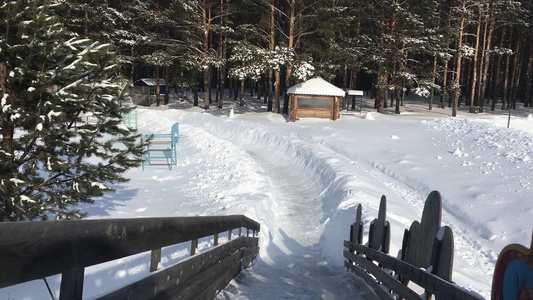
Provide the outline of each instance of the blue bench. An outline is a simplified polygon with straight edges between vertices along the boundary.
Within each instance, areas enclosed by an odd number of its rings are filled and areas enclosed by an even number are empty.
[[[172,125],[170,134],[145,134],[144,139],[152,138],[151,142],[146,148],[146,153],[143,160],[142,165],[142,170],[144,170],[145,166],[154,165],[168,165],[170,171],[172,170],[172,166],[177,164],[177,151],[176,149],[179,138],[179,122]]]

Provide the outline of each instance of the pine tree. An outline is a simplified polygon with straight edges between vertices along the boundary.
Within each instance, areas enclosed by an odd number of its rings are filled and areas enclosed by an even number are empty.
[[[117,75],[118,67],[116,55],[112,46],[82,38],[69,31],[60,20],[61,3],[51,0],[3,2],[0,8],[0,18],[10,21],[0,23],[0,71],[0,97],[1,101],[0,190],[0,221],[9,221],[43,219],[77,219],[85,215],[75,206],[80,203],[92,203],[94,198],[113,191],[111,184],[128,181],[122,174],[127,170],[140,164],[145,143],[139,141],[139,136],[122,124],[122,115],[132,109],[120,104],[129,85]],[[90,123],[86,120],[90,114]]]

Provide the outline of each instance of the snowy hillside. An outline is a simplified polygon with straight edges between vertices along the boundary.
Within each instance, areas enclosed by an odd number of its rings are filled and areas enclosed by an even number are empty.
[[[513,118],[508,130],[506,116],[461,114],[459,118],[449,118],[450,109],[435,109],[431,113],[416,105],[400,116],[362,112],[344,114],[338,121],[311,118],[288,124],[282,115],[255,111],[261,103],[235,108],[235,117],[230,119],[230,108],[203,112],[196,108],[180,110],[182,104],[171,103],[167,108],[138,108],[139,130],[144,133],[167,133],[174,122],[179,122],[181,137],[178,146],[178,166],[171,171],[161,166],[128,171],[131,182],[118,187],[117,195],[108,195],[87,209],[91,218],[114,218],[242,214],[261,222],[260,255],[253,267],[245,271],[218,297],[222,299],[362,299],[370,297],[357,278],[343,267],[342,246],[354,217],[356,204],[362,203],[365,226],[376,217],[380,196],[387,195],[387,218],[391,224],[391,253],[395,254],[401,246],[403,231],[415,220],[420,220],[425,197],[433,190],[439,190],[443,198],[443,224],[452,227],[455,239],[455,256],[453,281],[489,299],[493,270],[499,251],[509,243],[530,244],[533,213],[531,186],[533,179],[533,121],[524,114]],[[146,275],[148,271],[148,254],[144,254],[87,269],[84,296],[93,297]],[[0,290],[0,299],[50,299],[42,280]],[[174,247],[163,251],[163,267],[187,255],[187,247]],[[52,288],[58,294],[58,276],[48,278]]]

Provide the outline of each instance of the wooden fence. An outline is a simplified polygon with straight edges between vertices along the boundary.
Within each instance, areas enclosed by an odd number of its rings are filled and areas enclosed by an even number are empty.
[[[147,277],[99,299],[186,299],[213,298],[222,289],[239,273],[243,266],[248,266],[258,253],[258,238],[256,234],[260,229],[260,224],[242,215],[230,216],[154,218],[87,220],[26,222],[10,222],[0,223],[0,288],[61,273],[60,299],[82,299],[84,272],[85,267],[151,250],[151,263],[150,271],[156,271],[161,257],[161,247],[191,241],[191,258],[175,265],[153,273]],[[195,255],[199,239],[212,235],[215,247],[208,251]],[[228,232],[228,242],[219,245],[219,233]],[[233,231],[238,231],[237,237],[232,239]]]
[[[351,226],[349,241],[344,241],[345,251],[344,249],[345,266],[365,280],[374,290],[381,299],[394,299],[398,298],[411,299],[427,299],[434,295],[437,299],[450,300],[471,300],[484,299],[479,296],[471,294],[451,281],[453,261],[453,233],[448,226],[441,226],[442,206],[441,196],[437,191],[433,191],[428,196],[425,204],[421,221],[414,221],[409,229],[405,231],[401,249],[398,257],[388,256],[390,240],[390,226],[386,218],[386,197],[382,196],[377,219],[373,220],[370,225],[368,243],[363,244],[362,239],[363,228],[362,215],[362,207],[358,204],[355,223]],[[414,288],[409,282],[416,284],[420,288]],[[421,288],[424,292],[415,292]]]

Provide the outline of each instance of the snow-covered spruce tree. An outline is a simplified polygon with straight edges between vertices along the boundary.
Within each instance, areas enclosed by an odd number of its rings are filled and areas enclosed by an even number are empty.
[[[0,23],[0,138],[0,221],[47,219],[76,219],[85,216],[75,205],[81,203],[92,203],[94,198],[112,190],[110,184],[128,181],[122,174],[127,170],[140,164],[144,146],[137,135],[122,124],[122,114],[132,109],[120,105],[120,101],[127,90],[127,83],[117,75],[116,55],[111,45],[80,38],[68,31],[55,12],[61,3],[50,0],[27,0],[23,1],[3,1],[0,5],[0,19],[7,21]],[[92,117],[87,121],[89,113]]]

